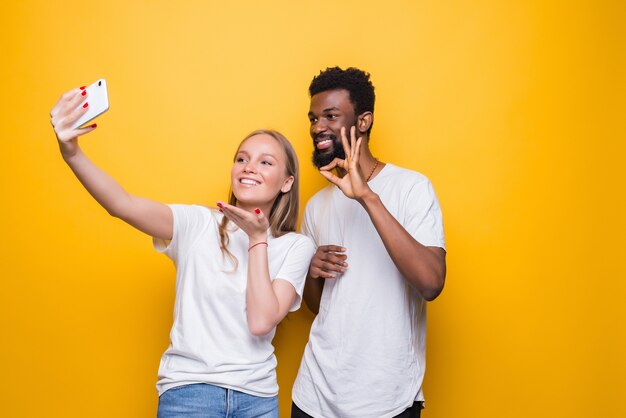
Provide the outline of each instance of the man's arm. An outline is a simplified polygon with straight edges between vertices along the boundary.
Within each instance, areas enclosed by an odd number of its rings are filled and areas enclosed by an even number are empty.
[[[430,301],[435,299],[441,292],[444,286],[446,270],[445,257],[445,250],[438,247],[426,247],[413,238],[385,207],[377,194],[373,192],[363,178],[359,163],[362,138],[356,139],[355,127],[352,126],[350,144],[343,127],[341,133],[343,145],[346,156],[346,160],[336,159],[330,164],[320,169],[320,173],[328,180],[339,187],[346,196],[359,202],[367,212],[384,244],[387,251],[397,268],[409,283],[417,289],[425,300]],[[341,178],[330,171],[338,167],[348,172]]]
[[[444,287],[446,271],[445,250],[441,248],[425,246],[416,241],[385,207],[379,196],[370,189],[370,192],[358,200],[367,212],[384,244],[387,251],[396,266],[406,280],[417,289],[425,300],[432,301],[440,294]]]
[[[303,295],[306,305],[314,314],[318,315],[322,292],[324,287],[325,279],[335,279],[338,273],[342,273],[348,265],[346,261],[345,248],[333,245],[319,246],[312,259],[307,276]]]
[[[313,278],[310,274],[307,274],[303,295],[304,300],[309,310],[316,315],[319,313],[319,308],[325,279],[321,278]]]

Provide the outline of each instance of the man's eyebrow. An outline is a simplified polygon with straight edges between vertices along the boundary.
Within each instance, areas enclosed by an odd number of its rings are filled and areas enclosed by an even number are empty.
[[[335,106],[336,107],[331,107],[323,109],[322,112],[323,113],[331,111],[340,111],[340,109],[339,108]],[[308,114],[310,116],[314,115],[315,114],[311,111],[309,111]]]

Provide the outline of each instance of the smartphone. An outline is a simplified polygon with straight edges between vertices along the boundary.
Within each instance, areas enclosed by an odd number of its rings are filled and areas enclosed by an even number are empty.
[[[85,88],[87,92],[86,99],[81,103],[81,107],[86,101],[89,104],[87,112],[82,115],[72,126],[73,129],[83,126],[109,109],[109,104],[107,88],[107,84],[105,79],[100,79]]]

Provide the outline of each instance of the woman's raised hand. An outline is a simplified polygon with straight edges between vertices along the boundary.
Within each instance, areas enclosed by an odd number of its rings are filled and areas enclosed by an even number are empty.
[[[251,243],[254,243],[267,240],[269,225],[269,220],[261,210],[257,208],[254,213],[245,210],[218,200],[217,205],[220,210],[227,218],[233,222],[247,234]]]
[[[88,99],[81,107],[81,103],[86,99],[87,92],[85,87],[73,89],[63,94],[50,112],[51,122],[53,127],[62,152],[64,156],[70,156],[74,153],[78,147],[77,142],[77,137],[90,132],[96,128],[96,124],[83,128],[72,128],[72,126],[88,109]]]

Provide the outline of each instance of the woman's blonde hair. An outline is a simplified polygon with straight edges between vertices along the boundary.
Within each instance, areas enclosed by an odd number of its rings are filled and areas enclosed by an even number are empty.
[[[286,177],[293,176],[294,180],[290,190],[284,194],[281,190],[274,202],[270,211],[269,218],[270,230],[273,237],[278,237],[290,232],[295,231],[296,227],[299,208],[299,169],[297,156],[291,144],[284,135],[274,130],[255,130],[246,136],[239,145],[235,154],[234,160],[239,150],[245,141],[254,136],[263,134],[271,136],[280,144],[286,155]],[[228,249],[229,240],[228,227],[229,219],[224,216],[219,227],[220,245],[221,251],[233,261],[234,267],[233,271],[237,269],[238,261]],[[237,200],[232,191],[232,184],[231,186],[229,200],[229,204],[233,205],[237,205]]]

